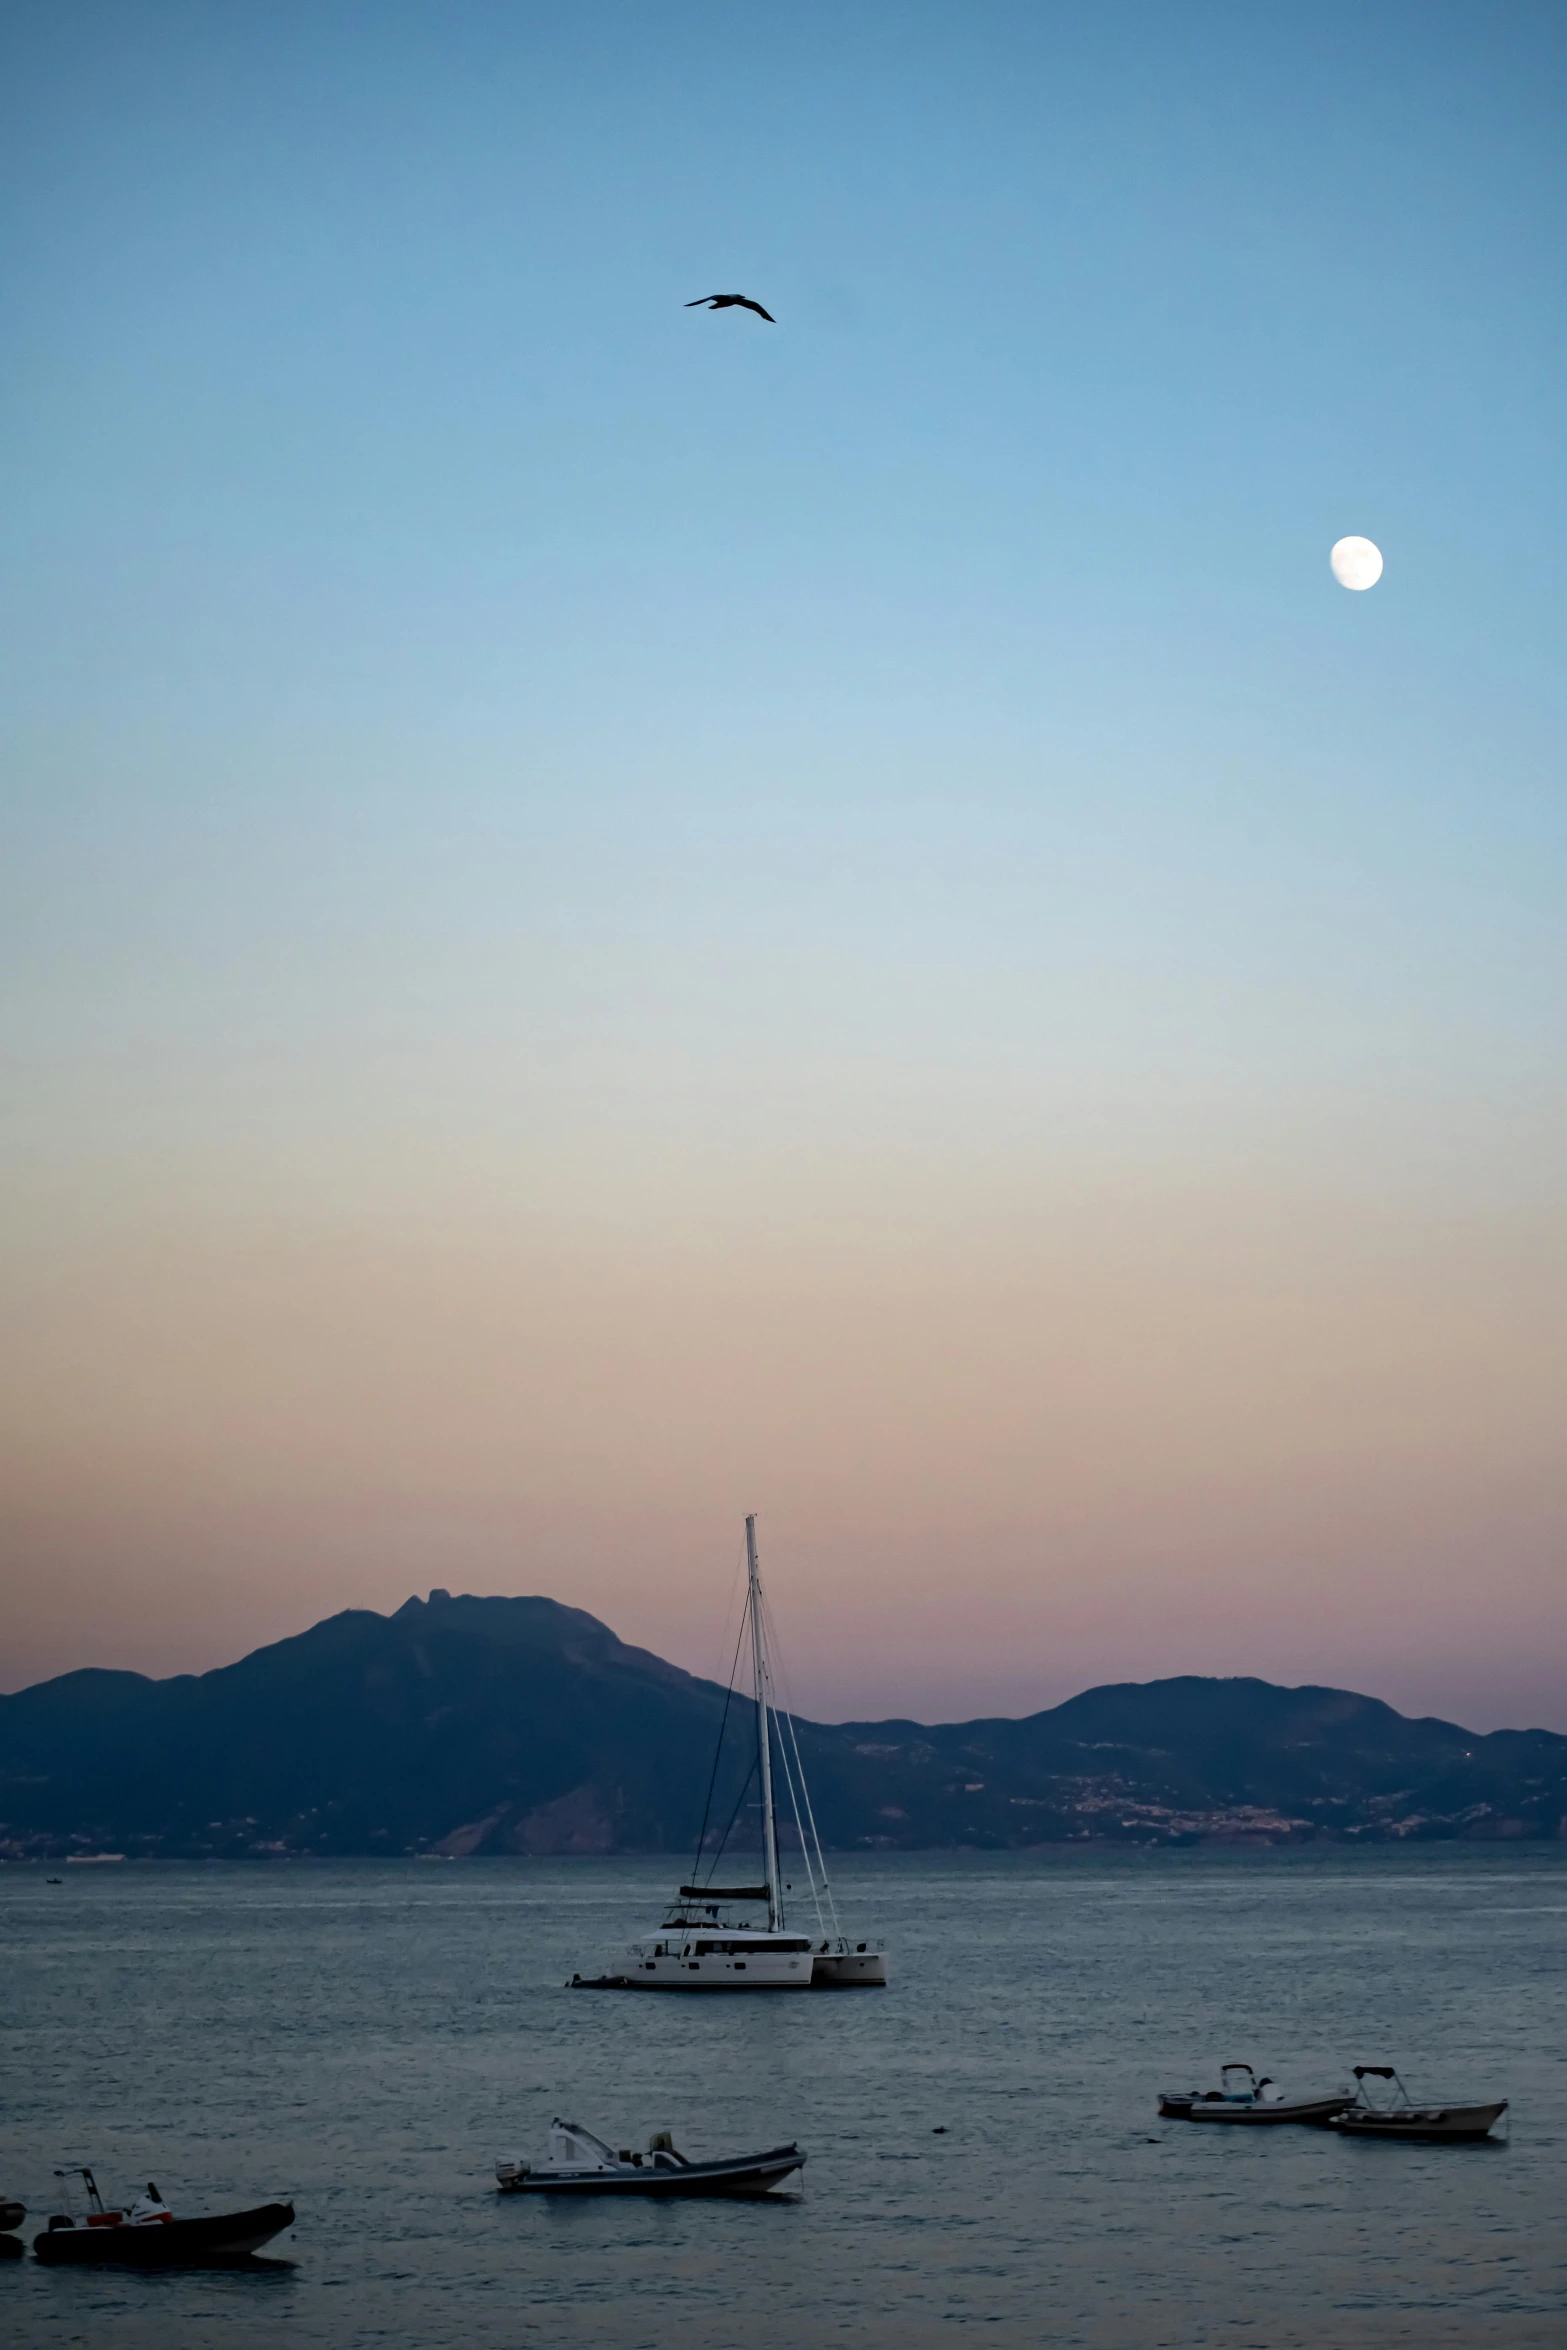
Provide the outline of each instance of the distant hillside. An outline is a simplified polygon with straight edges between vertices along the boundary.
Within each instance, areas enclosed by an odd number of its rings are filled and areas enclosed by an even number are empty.
[[[131,1673],[82,1670],[0,1699],[0,1858],[50,1857],[97,1849],[163,1856],[654,1851],[690,1855],[705,1801],[726,1693],[620,1641],[593,1617],[544,1598],[454,1598],[436,1591],[388,1616],[350,1610],[216,1672],[157,1681]],[[1375,1699],[1327,1689],[1189,1677],[1099,1688],[1029,1718],[929,1727],[906,1721],[797,1726],[823,1840],[840,1849],[1011,1848],[1086,1838],[1139,1841],[1554,1837],[1567,1831],[1567,1738],[1537,1730],[1477,1735],[1435,1719],[1409,1720]],[[734,1713],[716,1817],[744,1800],[745,1724]]]

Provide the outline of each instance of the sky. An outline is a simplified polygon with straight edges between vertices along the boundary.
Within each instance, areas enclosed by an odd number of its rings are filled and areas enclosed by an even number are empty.
[[[753,1509],[796,1704],[820,1718],[1029,1712],[1095,1682],[1202,1671],[1347,1685],[1476,1726],[1567,1723],[1567,1195],[1562,396],[1567,20],[1550,0],[806,4],[16,0],[0,16],[0,1321],[0,1687],[87,1665],[203,1670],[333,1612],[440,1588],[553,1594],[694,1671],[717,1671],[744,1513]],[[1349,532],[1383,548],[1381,584],[1346,593],[1327,554]],[[684,306],[733,289],[777,319]]]

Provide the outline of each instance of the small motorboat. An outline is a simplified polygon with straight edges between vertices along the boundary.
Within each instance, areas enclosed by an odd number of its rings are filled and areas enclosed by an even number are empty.
[[[21,2238],[13,2232],[21,2227],[26,2217],[26,2207],[20,2202],[0,2200],[0,2261],[19,2259],[25,2254],[25,2245]]]
[[[1370,2138],[1420,2142],[1476,2142],[1487,2138],[1495,2124],[1507,2110],[1508,2100],[1480,2104],[1415,2106],[1393,2066],[1355,2066],[1353,2070],[1357,2085],[1356,2098],[1334,2117],[1331,2126],[1342,2133]],[[1389,2083],[1385,2102],[1378,2103],[1364,2085],[1369,2080]]]
[[[272,2202],[241,2212],[179,2220],[149,2182],[146,2193],[126,2209],[105,2206],[90,2167],[76,2166],[55,2173],[61,2179],[81,2178],[89,2204],[86,2214],[56,2213],[32,2242],[36,2258],[46,2264],[113,2264],[146,2267],[219,2264],[247,2258],[293,2223],[295,2215],[291,2202]]]
[[[605,2194],[668,2196],[753,2196],[765,2194],[804,2165],[807,2157],[792,2143],[756,2154],[701,2161],[689,2160],[675,2149],[669,2132],[655,2132],[645,2155],[626,2149],[615,2151],[579,2123],[553,2119],[547,2161],[534,2167],[515,2155],[498,2158],[494,2171],[500,2193]]]
[[[1290,2123],[1324,2126],[1347,2105],[1351,2093],[1343,2088],[1330,2095],[1304,2099],[1288,2097],[1268,2075],[1258,2079],[1249,2063],[1223,2064],[1219,2089],[1159,2094],[1158,2107],[1161,2117],[1192,2121],[1256,2126]]]

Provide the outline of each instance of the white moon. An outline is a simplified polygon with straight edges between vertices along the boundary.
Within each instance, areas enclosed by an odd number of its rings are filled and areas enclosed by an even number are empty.
[[[1330,565],[1335,579],[1346,589],[1360,591],[1374,586],[1383,574],[1383,557],[1376,545],[1365,537],[1352,535],[1339,539],[1330,550]]]

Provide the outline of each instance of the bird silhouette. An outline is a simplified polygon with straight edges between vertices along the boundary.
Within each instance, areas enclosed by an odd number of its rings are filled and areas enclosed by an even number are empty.
[[[717,294],[709,297],[702,297],[687,303],[686,307],[708,306],[714,311],[736,306],[744,307],[769,323],[776,323],[771,314],[757,302],[738,294]]]

